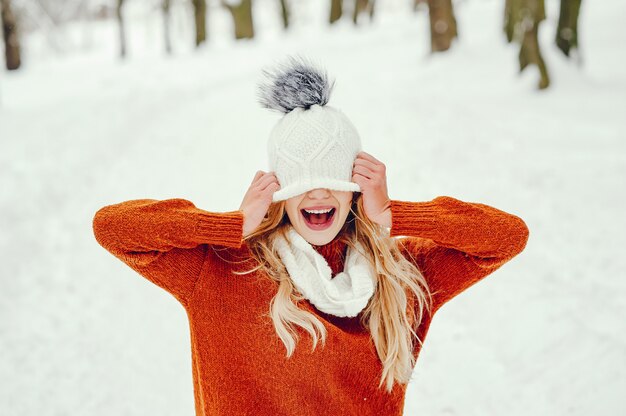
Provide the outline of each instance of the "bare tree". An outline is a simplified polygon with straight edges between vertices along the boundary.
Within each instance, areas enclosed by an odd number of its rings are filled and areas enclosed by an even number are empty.
[[[17,22],[14,13],[12,12],[10,0],[0,0],[0,13],[5,51],[5,65],[8,70],[18,70],[21,64],[20,51],[20,47],[17,30]]]
[[[449,49],[454,38],[458,38],[457,25],[453,9],[452,0],[428,0],[431,38],[431,52],[438,52],[445,51]]]
[[[290,13],[288,5],[287,0],[278,0],[280,1],[281,11],[281,15],[284,29],[288,29],[289,25],[289,17]]]
[[[331,0],[329,23],[332,24],[341,19],[343,12],[343,0]]]
[[[504,28],[508,42],[515,42],[520,44],[519,60],[520,68],[520,72],[530,65],[536,65],[540,73],[539,89],[544,89],[548,87],[550,82],[549,76],[546,65],[541,54],[538,39],[538,26],[545,18],[544,0],[506,0],[504,18]]]
[[[164,38],[166,53],[171,55],[172,51],[170,31],[170,21],[171,13],[170,15],[171,4],[171,0],[162,0],[163,23],[164,25]]]
[[[559,18],[556,36],[556,43],[558,47],[569,58],[571,49],[578,49],[578,21],[581,3],[582,0],[561,0]]]
[[[428,0],[413,0],[413,10],[415,13],[419,9],[421,4],[427,4],[428,2]]]
[[[194,9],[195,25],[196,33],[195,44],[197,48],[199,46],[206,41],[206,17],[207,9],[206,0],[192,0],[192,4]]]
[[[231,4],[232,1],[221,0],[221,4],[229,10],[233,18],[235,34],[235,39],[254,38],[254,29],[252,11],[252,0],[241,0],[239,4]]]
[[[120,49],[119,53],[121,58],[125,58],[127,53],[126,42],[125,29],[125,25],[123,17],[122,8],[123,8],[124,0],[117,0],[116,15],[118,21],[119,35]]]
[[[354,0],[354,4],[352,20],[355,25],[358,24],[358,18],[361,13],[367,13],[371,21],[373,19],[374,13],[375,0]]]

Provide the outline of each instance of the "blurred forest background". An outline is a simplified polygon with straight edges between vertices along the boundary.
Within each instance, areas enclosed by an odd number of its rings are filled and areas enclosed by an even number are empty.
[[[35,30],[43,30],[47,35],[50,47],[60,52],[68,49],[67,40],[61,34],[63,25],[73,21],[93,21],[116,18],[118,26],[119,54],[123,59],[127,53],[127,23],[125,17],[127,9],[138,1],[162,11],[162,34],[165,53],[171,54],[174,48],[171,35],[172,9],[178,7],[187,9],[187,24],[194,27],[194,43],[197,48],[208,41],[207,15],[217,8],[226,9],[232,20],[232,36],[236,39],[251,39],[255,37],[254,0],[69,0],[0,0],[6,67],[10,70],[18,70],[21,64],[20,33]],[[537,66],[540,74],[538,87],[542,89],[550,85],[549,71],[542,55],[538,34],[541,23],[546,19],[544,0],[503,0],[502,30],[508,42],[516,44],[519,51],[519,71],[531,65]],[[463,28],[458,28],[453,0],[412,0],[412,13],[428,13],[430,25],[430,48],[433,53],[448,51],[462,34]],[[555,43],[565,56],[581,61],[578,52],[578,23],[582,0],[559,0],[558,24],[553,37]],[[377,0],[325,0],[328,4],[327,22],[330,26],[342,19],[350,19],[354,25],[366,25],[376,18]],[[280,13],[280,22],[284,30],[288,30],[291,24],[291,8],[298,6],[298,0],[275,0],[276,13]],[[88,47],[89,40],[83,44]]]
[[[489,205],[524,218],[531,233],[525,251],[437,311],[406,393],[405,415],[614,416],[626,409],[626,255],[626,117],[626,47],[626,1],[522,0],[222,0],[1,0],[3,28],[0,75],[0,415],[193,415],[194,403],[188,319],[182,306],[168,293],[144,279],[97,244],[92,231],[93,215],[103,206],[131,199],[185,198],[206,211],[236,211],[256,171],[267,170],[267,137],[280,116],[258,105],[255,95],[262,69],[298,52],[321,64],[336,81],[329,104],[342,110],[358,128],[364,150],[386,164],[389,196],[400,201],[429,201],[440,194]]]

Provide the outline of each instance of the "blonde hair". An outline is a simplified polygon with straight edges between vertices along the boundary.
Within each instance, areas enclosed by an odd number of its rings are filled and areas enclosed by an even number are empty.
[[[391,392],[395,379],[400,383],[409,383],[415,362],[414,342],[422,343],[416,332],[426,310],[431,311],[432,301],[426,281],[417,267],[403,256],[394,238],[390,237],[387,229],[373,222],[364,214],[361,193],[355,193],[348,216],[338,238],[354,249],[354,239],[360,242],[368,253],[364,253],[376,270],[377,280],[375,292],[362,313],[360,322],[370,333],[383,367],[379,389],[385,382],[387,391]],[[312,336],[314,350],[319,339],[325,344],[327,333],[323,323],[313,314],[298,307],[297,303],[304,298],[296,289],[274,246],[274,242],[279,233],[285,236],[286,227],[290,224],[285,208],[285,200],[271,204],[260,226],[245,239],[252,255],[258,262],[257,266],[245,272],[232,272],[236,274],[247,274],[262,269],[278,285],[277,292],[270,304],[269,315],[273,322],[277,334],[287,348],[287,358],[293,354],[298,336],[295,326],[300,326]]]

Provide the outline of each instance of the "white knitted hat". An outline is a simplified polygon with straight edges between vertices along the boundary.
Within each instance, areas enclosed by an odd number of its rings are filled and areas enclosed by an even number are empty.
[[[289,57],[289,62],[272,73],[265,69],[264,74],[270,78],[270,83],[260,86],[259,100],[262,106],[285,113],[271,131],[268,143],[268,152],[270,167],[277,177],[281,188],[273,194],[273,202],[285,200],[316,188],[325,188],[341,191],[361,191],[359,185],[351,181],[353,164],[357,154],[361,149],[360,137],[355,127],[341,110],[327,105],[331,90],[334,84],[329,83],[326,73],[316,68],[304,58]]]

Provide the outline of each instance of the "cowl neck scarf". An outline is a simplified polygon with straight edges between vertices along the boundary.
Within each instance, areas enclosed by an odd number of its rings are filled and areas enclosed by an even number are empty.
[[[325,258],[290,225],[287,230],[287,240],[280,233],[276,240],[277,251],[287,270],[295,286],[305,298],[309,300],[320,311],[339,317],[355,317],[365,308],[375,289],[375,273],[368,260],[363,254],[365,250],[359,242],[355,242],[357,250],[348,247],[343,271],[332,277],[332,271]]]

